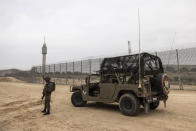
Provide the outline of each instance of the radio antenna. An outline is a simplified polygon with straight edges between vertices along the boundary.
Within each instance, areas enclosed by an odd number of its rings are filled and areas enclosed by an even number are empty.
[[[138,88],[141,88],[141,57],[140,59],[141,55],[141,51],[140,48],[141,50],[140,45],[140,20],[139,7],[138,10],[138,20],[139,34],[139,84]]]

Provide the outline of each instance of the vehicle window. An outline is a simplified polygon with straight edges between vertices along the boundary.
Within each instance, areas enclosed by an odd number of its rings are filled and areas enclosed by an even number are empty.
[[[98,83],[100,79],[100,77],[95,75],[92,75],[90,78],[90,83]]]
[[[148,59],[150,60],[146,60],[144,67],[145,71],[159,70],[160,68],[159,62],[158,59]]]

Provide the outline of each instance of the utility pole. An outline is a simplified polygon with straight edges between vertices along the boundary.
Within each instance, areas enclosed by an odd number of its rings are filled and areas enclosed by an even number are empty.
[[[128,41],[128,54],[131,55],[131,43],[132,42]]]
[[[179,59],[178,50],[176,48],[176,52],[177,62],[178,74],[179,88],[181,90],[183,90],[183,85],[181,77],[180,68]]]

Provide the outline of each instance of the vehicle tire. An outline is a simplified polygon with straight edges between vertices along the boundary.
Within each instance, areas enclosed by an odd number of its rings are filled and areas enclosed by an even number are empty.
[[[151,84],[152,91],[159,92],[157,93],[163,94],[167,96],[169,92],[170,85],[168,76],[165,74],[157,74],[155,77],[150,79],[151,83]]]
[[[77,91],[73,93],[71,97],[71,101],[74,106],[77,107],[81,107],[86,105],[87,101],[85,101],[82,99],[82,95],[80,91]]]
[[[159,105],[159,101],[154,102],[150,103],[150,108],[151,110],[155,110]]]
[[[121,96],[119,102],[119,107],[121,111],[124,115],[132,116],[137,115],[137,114],[139,110],[140,104],[138,99],[132,94],[125,94]]]

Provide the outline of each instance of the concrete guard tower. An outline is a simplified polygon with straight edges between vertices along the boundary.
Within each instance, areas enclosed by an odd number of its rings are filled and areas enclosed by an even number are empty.
[[[43,55],[42,60],[42,76],[45,76],[45,73],[46,61],[47,47],[45,41],[45,36],[44,38],[44,42],[42,48],[42,57]]]

